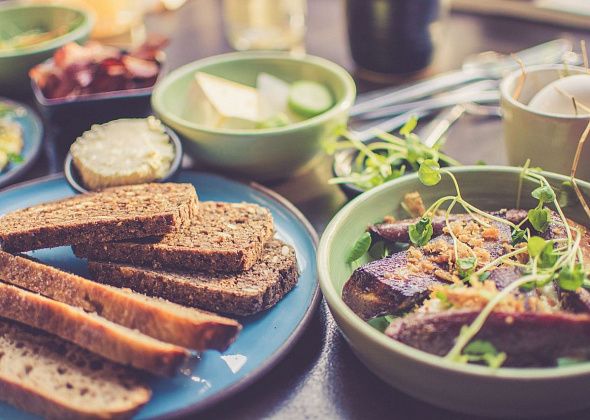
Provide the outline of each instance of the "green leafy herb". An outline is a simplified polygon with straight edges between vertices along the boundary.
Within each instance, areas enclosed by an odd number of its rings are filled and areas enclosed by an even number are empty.
[[[431,238],[433,234],[433,228],[431,219],[427,217],[422,217],[419,221],[414,224],[410,225],[408,229],[409,237],[412,243],[417,246],[422,246],[426,244]]]
[[[390,324],[395,318],[394,316],[390,315],[386,315],[384,316],[376,317],[371,319],[367,321],[368,324],[377,330],[381,332],[384,332]]]
[[[494,345],[488,341],[482,340],[474,340],[464,347],[464,354],[469,362],[483,362],[495,369],[500,367],[506,359],[506,354],[503,352],[498,352]]]
[[[533,258],[537,257],[541,254],[547,243],[543,238],[536,236],[532,236],[528,241],[527,247],[528,249],[529,256]]]
[[[512,230],[511,237],[511,243],[513,246],[519,243],[524,242],[526,241],[527,231],[516,227]]]
[[[396,179],[409,172],[418,172],[421,163],[428,159],[438,162],[441,167],[461,165],[457,161],[438,151],[443,142],[438,142],[435,146],[431,147],[424,145],[418,136],[412,132],[417,124],[417,118],[411,118],[400,131],[400,137],[389,133],[379,133],[375,141],[364,143],[359,140],[352,134],[340,128],[335,132],[336,136],[330,136],[331,140],[321,142],[327,153],[332,154],[338,150],[352,148],[358,151],[351,163],[350,173],[345,176],[333,178],[328,182],[332,184],[351,183],[363,190],[368,190],[391,180]]]
[[[22,163],[24,160],[24,158],[20,155],[12,153],[10,153],[6,156],[8,156],[8,160],[12,163],[19,164],[17,163]]]
[[[380,241],[373,243],[369,250],[369,255],[373,258],[377,259],[381,259],[387,257],[390,253],[388,246],[386,245],[384,241]]]
[[[476,266],[477,261],[475,257],[471,256],[472,257],[460,258],[457,261],[457,265],[459,276],[464,279],[470,276],[473,272]]]
[[[553,202],[556,198],[555,192],[554,191],[550,186],[546,185],[539,187],[532,191],[531,195],[538,200],[543,203],[549,203]]]
[[[535,230],[542,233],[546,231],[549,225],[550,213],[548,209],[544,208],[536,208],[528,211],[528,218],[531,224]]]
[[[371,243],[371,236],[369,232],[364,232],[362,236],[356,241],[349,255],[347,262],[351,263],[356,261],[366,254],[370,247]]]
[[[418,122],[418,118],[415,116],[413,116],[408,119],[404,125],[399,131],[400,135],[407,136],[413,132],[413,131],[416,127]]]
[[[475,164],[479,166],[485,166],[488,164],[483,160],[477,160]]]
[[[560,272],[557,279],[558,284],[561,289],[568,291],[574,291],[583,286],[586,275],[581,264],[576,264],[573,269],[568,266],[564,267]]]
[[[556,263],[559,257],[559,255],[555,252],[554,243],[553,241],[547,241],[540,255],[538,264],[540,268],[549,268],[553,267]]]
[[[479,275],[478,280],[482,282],[486,280],[490,277],[491,273],[491,271],[484,271],[483,273]]]
[[[418,172],[420,181],[427,186],[433,186],[439,183],[441,179],[440,168],[439,163],[431,159],[428,159],[423,161],[420,165]]]

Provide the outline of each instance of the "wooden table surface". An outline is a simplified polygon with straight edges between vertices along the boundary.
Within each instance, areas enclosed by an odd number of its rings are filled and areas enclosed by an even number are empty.
[[[200,414],[199,418],[226,419],[274,418],[413,419],[466,419],[470,417],[439,409],[405,395],[389,387],[366,369],[350,350],[323,302],[309,328],[289,354],[267,375],[245,391]],[[590,45],[590,33],[522,21],[460,14],[451,14],[431,72],[438,72],[459,68],[465,56],[488,50],[510,53],[559,37],[566,37],[576,41],[585,38]],[[191,0],[178,11],[147,16],[146,22],[149,30],[169,36],[172,41],[167,50],[170,69],[192,61],[232,50],[223,37],[220,2],[216,0]],[[330,174],[330,162],[327,158],[324,163],[305,175],[269,186],[290,199],[309,219],[320,234],[330,219],[347,200],[337,187],[326,185]],[[335,61],[355,74],[355,69],[348,50],[343,4],[342,0],[310,0],[306,48],[309,53]],[[466,164],[482,159],[491,164],[505,162],[499,120],[464,117],[449,133],[445,151]],[[61,171],[65,147],[48,138],[43,154],[32,171],[24,179],[29,179]],[[567,418],[590,418],[590,412],[567,416]],[[359,83],[362,91],[366,84]]]

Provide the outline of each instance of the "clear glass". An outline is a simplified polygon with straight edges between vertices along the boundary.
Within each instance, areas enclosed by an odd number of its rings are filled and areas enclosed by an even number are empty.
[[[306,0],[223,0],[223,13],[226,36],[232,47],[238,50],[289,50],[301,47],[304,40],[305,30]]]

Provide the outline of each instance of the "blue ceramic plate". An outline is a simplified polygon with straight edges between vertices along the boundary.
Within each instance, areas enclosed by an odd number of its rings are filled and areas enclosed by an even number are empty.
[[[192,183],[196,188],[201,200],[213,200],[233,202],[245,201],[259,204],[270,209],[274,217],[277,237],[294,246],[301,275],[297,287],[273,308],[258,315],[240,319],[244,327],[235,343],[223,354],[212,351],[203,352],[201,357],[172,379],[154,378],[151,383],[154,399],[137,414],[138,419],[168,418],[175,417],[208,407],[237,392],[261,376],[275,365],[292,347],[311,318],[319,300],[315,258],[317,237],[313,229],[301,214],[288,202],[278,195],[255,184],[246,185],[217,176],[198,172],[181,172],[174,181]],[[27,206],[70,196],[74,194],[64,178],[60,176],[22,184],[0,194],[0,214]],[[49,250],[36,251],[31,254],[47,263],[82,275],[86,274],[85,263],[73,256],[68,246]],[[36,418],[0,402],[0,418],[20,420]]]
[[[21,155],[23,159],[21,163],[10,163],[2,170],[0,170],[0,188],[15,180],[31,167],[38,156],[41,149],[43,130],[42,124],[38,116],[32,109],[25,105],[0,97],[0,104],[6,104],[11,107],[14,107],[15,112],[6,117],[0,117],[1,118],[7,118],[15,122],[20,125],[22,130],[24,143],[24,148]]]

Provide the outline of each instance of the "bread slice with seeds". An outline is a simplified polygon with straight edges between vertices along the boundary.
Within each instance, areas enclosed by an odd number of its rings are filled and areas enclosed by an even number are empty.
[[[113,263],[89,261],[89,269],[92,276],[98,281],[120,287],[128,287],[140,292],[159,297],[184,305],[197,307],[216,312],[237,315],[251,315],[272,307],[288,293],[298,282],[298,271],[294,249],[278,240],[272,240],[265,247],[261,260],[249,270],[241,273],[233,274],[188,273],[151,269]]]
[[[194,187],[190,184],[154,183],[111,188],[99,192],[80,195],[15,211],[0,217],[0,245],[5,251],[18,252],[83,243],[96,243],[166,234],[175,231],[192,218],[197,216],[198,208],[197,196]]]
[[[51,419],[128,419],[150,400],[151,390],[141,383],[139,372],[116,364],[59,338],[9,320],[0,319],[0,399],[23,410]]]
[[[270,211],[256,204],[240,203],[202,202],[199,206],[199,217],[192,219],[191,225],[177,231],[158,238],[97,244],[93,242],[83,243],[72,247],[77,256],[99,261],[118,262],[151,267],[193,272],[197,271],[218,272],[239,272],[250,269],[260,257],[264,246],[273,236],[273,220]]]
[[[189,355],[186,349],[154,339],[137,331],[122,326],[107,320],[95,314],[89,314],[80,309],[4,283],[0,283],[0,317],[7,318],[56,335],[115,362],[130,366],[160,375],[171,375],[175,373]]]
[[[234,340],[242,327],[237,321],[193,308],[189,308],[160,299],[150,297],[124,289],[104,285],[32,260],[28,258],[12,255],[0,250],[0,280],[43,295],[52,299],[81,308],[85,311],[95,313],[113,322],[141,332],[162,341],[197,350],[217,349],[223,352]]]

